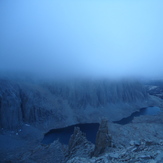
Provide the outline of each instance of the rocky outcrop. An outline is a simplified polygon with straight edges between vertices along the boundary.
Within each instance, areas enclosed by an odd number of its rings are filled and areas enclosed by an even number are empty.
[[[112,146],[112,140],[108,130],[108,121],[103,119],[100,124],[99,129],[97,133],[96,138],[95,148],[93,154],[93,156],[97,157],[98,156],[104,153],[104,151],[105,153],[107,149]]]
[[[79,127],[75,127],[74,129],[74,133],[71,135],[68,146],[68,150],[66,158],[68,159],[78,156],[86,157],[90,157],[91,152],[93,151],[94,145],[86,139],[86,138],[85,134],[81,132]]]
[[[108,127],[108,121],[106,120],[102,120],[98,131],[96,137],[96,141],[95,146],[87,140],[85,134],[80,131],[80,128],[76,127],[75,126],[73,135],[71,135],[69,142],[68,148],[67,157],[68,160],[75,157],[83,157],[88,158],[93,156],[97,157],[100,155],[105,153],[109,147],[112,147],[112,142],[110,134],[109,136]]]
[[[69,160],[68,159],[68,163],[76,163],[80,162],[87,163],[85,162],[92,163],[114,163],[124,163],[122,162],[131,163],[135,162],[140,163],[162,163],[163,159],[163,146],[159,143],[155,143],[157,142],[149,141],[151,142],[150,146],[147,141],[140,141],[140,144],[137,144],[137,140],[134,141],[136,144],[131,144],[131,146],[125,147],[120,149],[116,148],[115,149],[113,148],[108,152],[103,153],[103,155],[96,157],[89,158],[81,157],[75,157]]]

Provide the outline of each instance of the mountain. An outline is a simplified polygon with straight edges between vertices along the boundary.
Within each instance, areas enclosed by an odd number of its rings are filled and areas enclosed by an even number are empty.
[[[90,80],[46,81],[32,81],[20,80],[4,79],[0,79],[0,127],[5,129],[14,130],[18,129],[24,124],[29,124],[46,131],[53,128],[57,128],[66,126],[78,123],[99,122],[101,117],[105,117],[112,121],[119,120],[124,117],[129,115],[136,110],[145,107],[157,104],[159,106],[159,101],[148,94],[145,87],[137,81],[133,81],[123,80],[119,81],[101,80]]]

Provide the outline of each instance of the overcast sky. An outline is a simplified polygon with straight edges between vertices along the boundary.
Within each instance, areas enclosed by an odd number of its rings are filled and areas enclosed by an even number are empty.
[[[32,72],[45,75],[59,75],[84,74],[89,75],[120,76],[134,76],[157,77],[163,77],[163,0],[76,0],[20,0],[0,0],[0,71],[21,71]]]

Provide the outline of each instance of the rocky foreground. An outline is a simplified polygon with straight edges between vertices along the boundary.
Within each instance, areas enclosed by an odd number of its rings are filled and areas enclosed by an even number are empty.
[[[110,135],[108,135],[108,139],[107,138],[105,139],[106,134],[107,132],[107,128],[104,133],[103,131],[100,139],[98,139],[98,135],[97,133],[97,138],[94,150],[91,154],[92,158],[86,158],[82,156],[81,157],[77,156],[72,158],[67,161],[67,163],[77,163],[81,162],[96,163],[109,163],[107,162],[116,163],[121,163],[125,162],[130,163],[162,163],[163,161],[163,139],[158,139],[159,135],[160,137],[162,135],[157,134],[156,138],[152,138],[145,137],[140,136],[140,138],[135,139],[131,140],[131,136],[129,132],[128,134],[130,135],[127,144],[122,144],[125,142],[120,142],[122,143],[121,145],[113,142],[117,139],[112,140],[112,143],[107,144],[107,141],[104,143],[101,143],[101,141],[107,140],[110,142]],[[122,136],[118,138],[122,141]],[[148,134],[152,134],[152,128],[150,133]],[[136,129],[135,132],[137,132]],[[100,133],[100,128],[99,131]]]
[[[159,163],[163,162],[163,116],[162,114],[154,116],[144,116],[136,117],[131,124],[123,125],[115,124],[111,122],[128,116],[135,111],[142,107],[155,106],[163,107],[162,99],[154,94],[149,95],[144,86],[137,82],[119,82],[115,83],[106,81],[73,83],[63,84],[51,83],[37,83],[21,82],[6,80],[0,80],[0,162],[9,163],[67,163],[78,163],[82,162],[99,163],[106,163],[110,162],[117,163],[125,162],[142,163]],[[49,145],[45,145],[41,144],[44,134],[51,129],[60,128],[74,124],[98,122],[103,116],[110,122],[101,123],[100,128],[97,134],[95,144],[89,142],[79,128],[76,128],[69,142],[69,145],[63,145],[58,140]]]
[[[163,115],[158,115],[156,116],[141,116],[134,119],[132,123],[125,125],[121,125],[110,123],[109,124],[105,121],[101,123],[99,130],[96,137],[96,142],[97,143],[93,144],[86,139],[85,134],[81,132],[79,128],[75,128],[74,132],[69,141],[69,145],[62,145],[59,141],[55,141],[49,145],[43,145],[38,142],[27,144],[29,143],[24,143],[24,147],[19,147],[12,150],[8,150],[8,154],[7,158],[2,158],[0,162],[12,162],[29,163],[27,162],[38,163],[36,162],[45,163],[47,162],[52,163],[85,163],[120,163],[124,162],[131,163],[163,163]],[[17,139],[24,141],[18,134]],[[11,139],[14,141],[15,138]],[[30,142],[30,140],[27,141]]]

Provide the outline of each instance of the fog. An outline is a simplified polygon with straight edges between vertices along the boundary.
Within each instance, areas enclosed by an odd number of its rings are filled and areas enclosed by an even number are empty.
[[[13,0],[0,0],[0,72],[12,72],[31,73],[44,76],[85,76],[120,77],[129,77],[163,78],[163,0],[135,0],[131,1],[127,0],[120,1],[120,0],[101,1],[93,0],[81,0],[77,1],[69,0],[70,1],[58,0],[54,1],[50,0]]]

